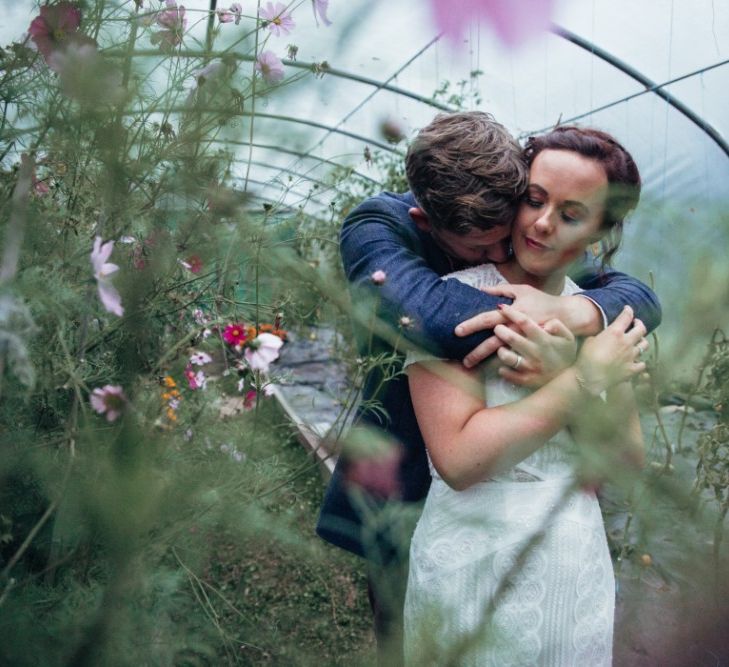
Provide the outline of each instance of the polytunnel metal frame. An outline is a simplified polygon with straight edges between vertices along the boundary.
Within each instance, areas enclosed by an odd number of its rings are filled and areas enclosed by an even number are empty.
[[[310,159],[339,168],[351,169],[353,174],[368,181],[380,184],[379,180],[358,172],[346,164],[313,155],[314,151],[333,133],[361,142],[363,147],[373,147],[383,151],[402,154],[402,150],[382,140],[340,128],[346,121],[382,90],[428,105],[440,111],[454,111],[453,106],[392,84],[393,80],[440,40],[443,35],[437,35],[413,54],[386,79],[381,81],[331,66],[326,62],[304,62],[284,58],[283,63],[288,67],[312,72],[316,76],[333,76],[373,87],[373,91],[360,101],[336,123],[332,125],[293,116],[243,110],[238,115],[254,120],[259,118],[306,126],[325,131],[324,135],[305,150],[295,150],[255,142],[220,140],[219,143],[250,148],[248,157],[234,160],[239,164],[266,166],[262,161],[252,159],[252,149],[259,148],[292,155],[295,159],[288,166],[270,165],[280,173],[268,182],[253,180],[248,172],[244,179],[244,189],[248,190],[248,183],[267,186],[274,185],[281,174],[299,175],[302,180],[324,184],[324,182],[296,171],[295,165],[305,159]],[[552,34],[573,44],[612,66],[643,86],[642,90],[590,109],[566,119],[560,119],[562,123],[573,122],[649,93],[655,94],[687,118],[703,132],[729,157],[729,143],[708,121],[666,90],[669,85],[697,76],[712,69],[729,65],[729,60],[723,60],[663,82],[657,83],[633,66],[589,40],[553,22],[550,28]],[[251,54],[239,54],[230,51],[214,52],[210,49],[217,0],[211,0],[206,42],[209,48],[205,52],[183,49],[178,52],[179,56],[212,58],[225,56],[243,62],[252,62],[256,59]],[[157,56],[159,52],[152,49],[135,50],[135,56]],[[551,129],[544,127],[520,133],[520,138]],[[313,201],[323,207],[327,206],[310,195],[303,200]],[[114,51],[110,55],[128,56],[128,52]]]
[[[729,159],[729,143],[712,125],[687,105],[666,90],[668,86],[729,64],[729,58],[660,83],[655,82],[636,68],[596,44],[557,24],[553,24],[550,29],[553,34],[592,54],[641,84],[644,89],[585,111],[560,122],[573,122],[598,112],[627,102],[640,96],[651,93],[655,94],[687,118],[711,139]],[[411,91],[389,84],[393,79],[440,39],[440,34],[419,50],[383,82],[332,67],[327,64],[307,63],[290,60],[282,61],[288,66],[342,78],[377,88],[362,100],[335,125],[328,125],[294,117],[254,112],[243,112],[243,116],[266,118],[298,123],[326,130],[326,134],[306,151],[298,151],[296,157],[317,159],[341,167],[345,166],[310,154],[321,145],[327,136],[336,133],[389,152],[402,152],[396,148],[377,139],[340,129],[341,125],[382,89],[423,103],[442,111],[454,111],[453,107]],[[521,133],[520,138],[545,131],[551,128],[545,127]],[[292,173],[291,165],[287,167],[275,167],[283,173]],[[253,57],[249,55],[236,56],[237,60],[252,61]],[[235,142],[244,145],[256,146],[245,142]],[[361,178],[365,175],[357,173]]]

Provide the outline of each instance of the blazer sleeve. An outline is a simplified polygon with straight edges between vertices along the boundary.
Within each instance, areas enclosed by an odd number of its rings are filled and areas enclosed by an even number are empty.
[[[444,281],[425,256],[427,251],[413,224],[403,218],[408,204],[376,196],[358,207],[345,219],[340,236],[340,249],[346,276],[355,293],[378,291],[379,316],[395,327],[401,317],[406,316],[412,321],[412,326],[402,331],[412,341],[438,356],[453,359],[461,359],[479,343],[491,335],[491,331],[483,332],[464,338],[455,337],[454,330],[458,323],[480,312],[495,309],[498,303],[510,303],[509,299],[491,296],[455,280]],[[373,286],[371,276],[377,269],[386,272],[386,281],[380,286]]]
[[[650,333],[660,324],[662,317],[662,310],[656,294],[647,286],[641,282],[625,274],[611,269],[600,270],[584,268],[576,281],[580,287],[584,290],[583,294],[598,304],[603,311],[609,323],[617,317],[625,305],[630,305],[633,309],[635,316],[643,322]]]
[[[499,303],[511,303],[510,299],[488,295],[459,281],[451,280],[443,281],[433,266],[434,258],[426,256],[427,250],[412,223],[405,219],[408,204],[383,197],[373,197],[359,206],[346,217],[340,236],[340,250],[346,276],[355,294],[377,290],[378,316],[396,328],[400,317],[407,316],[412,322],[412,328],[402,330],[410,340],[437,356],[460,360],[482,341],[492,335],[491,331],[480,332],[464,338],[456,337],[453,330],[461,322],[481,312],[495,309]],[[587,295],[601,307],[609,322],[613,321],[625,304],[631,305],[650,331],[657,326],[661,318],[660,306],[655,295],[647,286],[624,274],[614,271],[599,273],[594,271],[582,275],[578,282]],[[377,269],[386,272],[386,281],[380,286],[373,286],[371,276]]]

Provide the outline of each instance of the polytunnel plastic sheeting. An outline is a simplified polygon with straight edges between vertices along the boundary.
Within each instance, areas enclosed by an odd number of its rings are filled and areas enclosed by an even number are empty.
[[[516,50],[506,50],[488,25],[471,25],[459,49],[437,38],[428,2],[330,0],[331,27],[316,27],[309,2],[292,3],[296,27],[290,35],[277,38],[261,32],[261,47],[285,57],[288,43],[298,46],[297,62],[286,65],[287,77],[303,74],[307,64],[327,62],[332,71],[316,77],[310,75],[257,102],[253,122],[253,150],[247,146],[250,117],[229,133],[228,146],[236,152],[235,177],[265,199],[316,213],[328,211],[332,192],[318,185],[336,164],[348,165],[369,178],[380,179],[378,167],[365,159],[365,148],[392,151],[379,130],[385,118],[397,122],[407,137],[428,122],[439,109],[425,102],[447,81],[450,89],[437,100],[448,104],[450,94],[463,93],[463,107],[487,110],[519,137],[574,118],[612,132],[632,151],[644,177],[644,193],[641,207],[626,229],[625,249],[616,263],[644,280],[648,271],[656,273],[656,288],[665,301],[681,285],[682,273],[696,256],[722,260],[726,241],[724,205],[729,194],[729,157],[706,132],[639,81],[591,51],[601,50],[661,87],[701,121],[710,124],[726,143],[729,131],[729,49],[729,3],[706,0],[562,0],[556,3],[555,24],[577,35],[587,49],[549,32]],[[206,0],[184,1],[198,42],[204,42],[205,23],[194,10],[210,6]],[[17,2],[12,7],[15,38],[25,29],[34,13],[28,0],[24,17]],[[250,28],[220,25],[220,49]],[[251,43],[235,49],[249,59]],[[244,59],[239,68],[250,71],[254,63]],[[194,49],[194,39],[186,37],[184,47]],[[152,48],[143,37],[137,48]]]

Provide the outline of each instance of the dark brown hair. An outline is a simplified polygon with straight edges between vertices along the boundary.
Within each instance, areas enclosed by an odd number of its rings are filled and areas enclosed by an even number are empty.
[[[530,167],[538,154],[544,150],[562,150],[574,152],[586,158],[594,160],[602,166],[606,174],[609,187],[607,197],[602,227],[608,232],[601,242],[603,265],[608,264],[618,249],[621,241],[624,219],[638,204],[641,191],[641,179],[638,168],[629,152],[609,134],[600,130],[575,126],[560,126],[543,135],[529,138],[524,149],[524,159]]]
[[[528,184],[528,170],[523,160],[521,147],[504,127],[496,122],[490,114],[473,111],[438,115],[430,124],[421,130],[409,148],[406,158],[406,172],[409,185],[416,200],[435,228],[465,235],[474,229],[485,230],[512,223],[522,196]]]

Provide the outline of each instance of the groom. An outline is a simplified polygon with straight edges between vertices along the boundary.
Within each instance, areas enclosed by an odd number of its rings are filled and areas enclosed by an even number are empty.
[[[528,174],[519,144],[488,113],[461,112],[439,115],[417,135],[406,156],[406,172],[411,192],[404,194],[382,193],[365,201],[346,217],[341,232],[340,252],[355,303],[374,293],[378,318],[406,336],[410,342],[444,358],[463,360],[468,367],[477,364],[500,345],[492,333],[493,326],[503,321],[496,308],[512,299],[487,294],[455,280],[442,281],[440,276],[473,265],[504,262],[508,257],[511,225],[526,187]],[[400,374],[389,379],[377,367],[366,375],[356,429],[369,429],[364,440],[384,437],[394,446],[394,452],[379,461],[359,461],[345,454],[340,456],[324,500],[317,527],[319,536],[335,545],[367,558],[371,565],[370,588],[380,659],[397,665],[401,641],[402,606],[407,574],[407,557],[413,521],[401,521],[416,514],[430,484],[425,448],[411,403],[406,375]],[[552,297],[527,286],[508,286],[515,307],[540,323],[558,317],[577,335],[595,335],[628,304],[651,331],[660,322],[660,307],[655,296],[644,284],[613,270],[590,275],[578,281],[585,292],[578,296]],[[359,331],[360,354],[372,356],[393,351],[388,339]],[[533,384],[540,379],[540,359],[526,357],[510,377],[516,383]],[[385,479],[394,468],[394,486]]]

